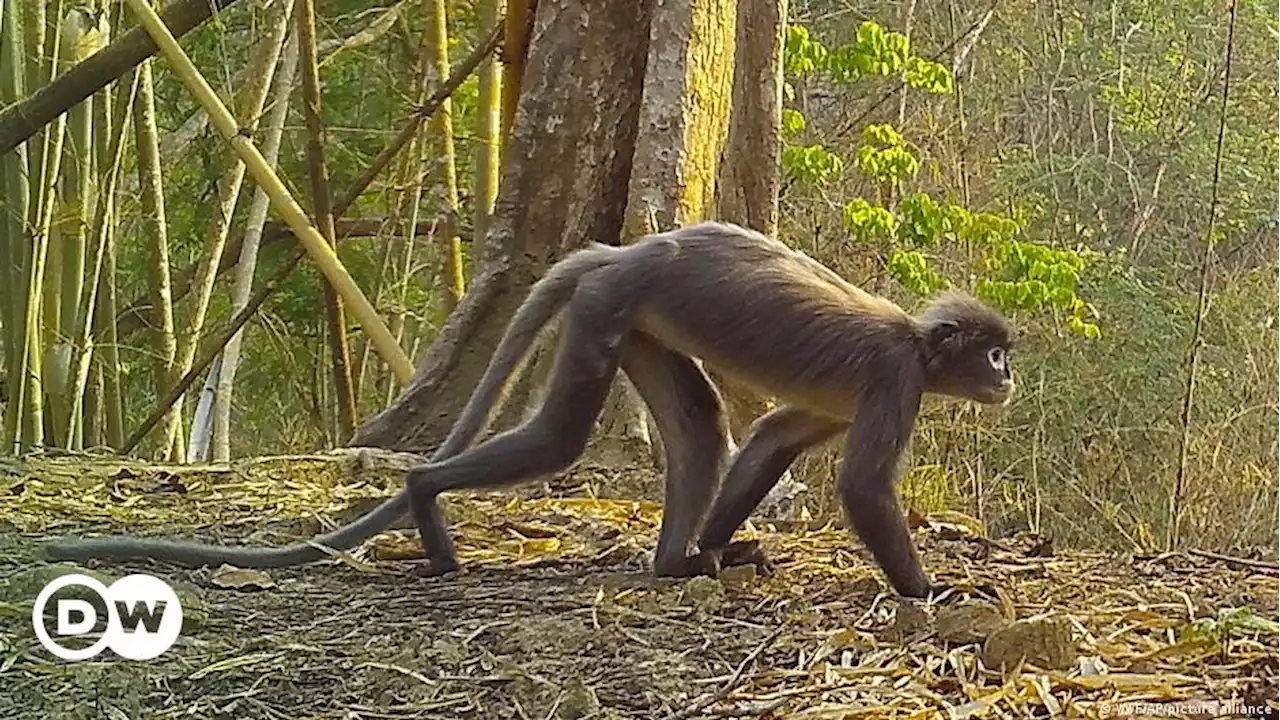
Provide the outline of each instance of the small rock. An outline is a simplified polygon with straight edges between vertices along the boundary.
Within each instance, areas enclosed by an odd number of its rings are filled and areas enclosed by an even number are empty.
[[[68,562],[36,565],[24,568],[14,573],[4,582],[0,582],[0,599],[16,604],[21,603],[31,605],[44,587],[57,578],[69,574],[81,574],[92,578],[109,587],[115,580],[101,573]],[[82,585],[74,584],[61,591],[58,597],[92,600],[98,597],[94,591]]]
[[[1066,618],[1059,616],[1040,616],[1016,621],[992,633],[985,641],[980,656],[984,665],[991,669],[1010,669],[1023,659],[1043,669],[1066,669],[1072,665],[1075,654],[1075,643],[1071,625]]]
[[[276,587],[274,580],[266,573],[255,569],[235,567],[224,563],[213,574],[210,581],[216,587],[241,590],[262,590]]]
[[[201,627],[208,623],[210,616],[209,606],[205,599],[203,590],[199,587],[187,582],[166,580],[178,598],[183,612],[182,635],[192,635]]]
[[[986,638],[1006,624],[1006,620],[997,607],[992,603],[975,600],[966,600],[955,605],[945,606],[939,609],[936,617],[937,634],[942,641],[956,645],[963,645],[983,642]]]
[[[564,684],[564,695],[558,709],[557,716],[565,720],[576,720],[590,716],[594,717],[600,711],[600,702],[594,690],[578,678],[572,678]]]
[[[682,594],[683,599],[702,612],[715,613],[723,604],[726,597],[726,591],[722,583],[715,579],[704,576],[699,576],[690,579],[684,586]]]
[[[720,571],[718,579],[725,585],[737,588],[740,588],[750,584],[756,580],[757,576],[757,567],[753,564],[745,564],[724,568]]]
[[[893,624],[888,630],[888,637],[896,642],[905,642],[920,634],[928,632],[932,626],[933,621],[928,612],[920,605],[911,601],[903,600],[899,602],[895,614]]]

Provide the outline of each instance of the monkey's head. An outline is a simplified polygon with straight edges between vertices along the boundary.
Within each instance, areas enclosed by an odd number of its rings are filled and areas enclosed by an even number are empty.
[[[986,404],[1004,404],[1011,398],[1015,388],[1011,367],[1012,333],[1005,319],[991,308],[971,296],[952,292],[938,296],[919,317],[925,348],[925,391],[972,400]]]

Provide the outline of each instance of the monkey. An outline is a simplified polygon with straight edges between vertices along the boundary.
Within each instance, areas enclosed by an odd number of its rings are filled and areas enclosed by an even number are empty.
[[[315,541],[330,546],[359,542],[384,527],[408,506],[415,520],[431,573],[447,573],[460,567],[436,499],[441,492],[510,486],[562,471],[580,456],[615,374],[626,372],[654,417],[666,453],[665,501],[652,570],[659,576],[688,576],[759,556],[752,543],[730,543],[736,530],[802,451],[845,433],[845,456],[835,485],[851,525],[899,596],[923,597],[942,588],[928,580],[910,536],[897,495],[897,466],[913,431],[922,396],[929,393],[989,404],[1005,404],[1013,397],[1011,330],[999,314],[968,294],[943,293],[915,317],[888,300],[859,289],[822,264],[777,240],[731,224],[706,222],[648,236],[626,247],[591,244],[553,265],[517,311],[480,382],[440,449],[425,463],[409,470],[404,489],[366,516]],[[311,561],[320,552],[307,543],[271,549],[214,547],[125,537],[56,543],[52,553],[64,557],[147,557],[190,565],[224,561],[262,568]],[[544,403],[527,420],[470,448],[542,327],[560,313],[564,327]],[[783,403],[756,421],[719,482],[726,459],[727,430],[721,398],[694,358]]]
[[[657,576],[679,576],[705,572],[725,552],[754,554],[750,546],[733,547],[730,538],[801,451],[845,432],[845,457],[836,485],[851,525],[900,596],[923,597],[942,588],[929,582],[912,541],[896,492],[897,465],[913,431],[922,396],[929,393],[1000,405],[1012,398],[1011,329],[999,314],[971,296],[953,292],[939,295],[919,317],[850,284],[829,268],[779,241],[731,224],[702,223],[641,239],[615,258],[582,274],[565,304],[565,327],[544,403],[526,422],[462,452],[410,469],[405,484],[428,562],[443,573],[459,567],[436,501],[441,492],[510,486],[564,470],[581,454],[616,372],[627,372],[655,419],[668,458],[664,508],[653,564]],[[697,358],[750,387],[784,402],[757,421],[729,465],[722,488],[717,471],[727,439],[720,397],[691,358]],[[488,395],[509,371],[496,357],[476,393]],[[699,552],[689,556],[689,543],[696,539]],[[484,421],[463,417],[462,424]]]

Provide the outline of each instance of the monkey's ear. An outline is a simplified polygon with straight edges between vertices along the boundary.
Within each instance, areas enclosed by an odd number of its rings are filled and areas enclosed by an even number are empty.
[[[959,324],[952,320],[939,320],[928,327],[926,331],[926,341],[927,345],[930,349],[935,351],[941,349],[950,339],[954,337],[959,330]]]

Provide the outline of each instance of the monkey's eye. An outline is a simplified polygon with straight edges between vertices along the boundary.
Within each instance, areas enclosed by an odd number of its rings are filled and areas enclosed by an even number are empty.
[[[1004,348],[997,346],[990,349],[987,354],[987,358],[992,368],[996,370],[1004,370],[1007,363],[1007,356]]]

